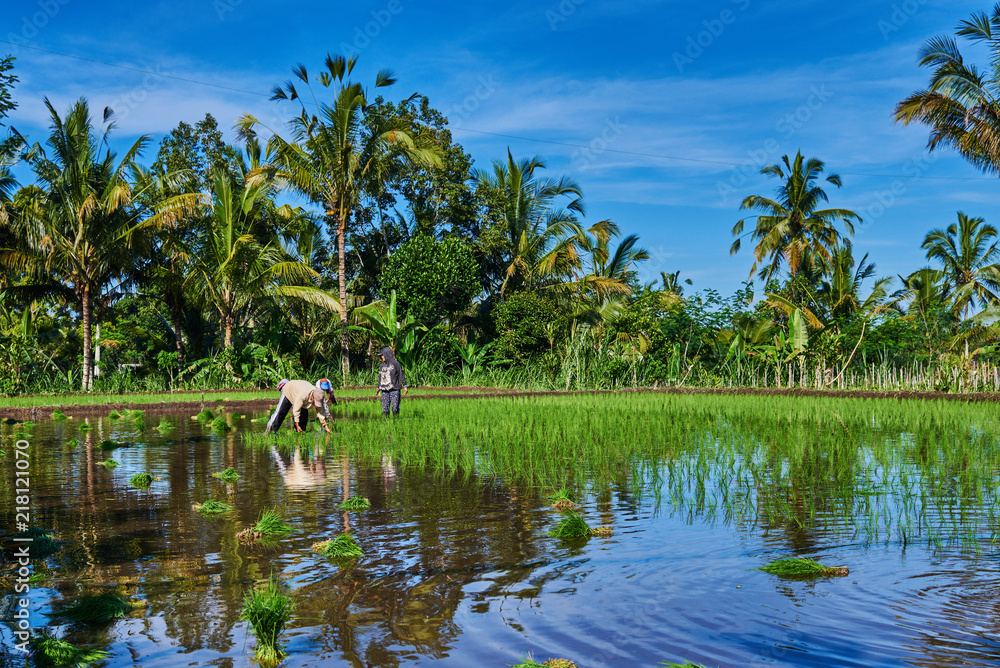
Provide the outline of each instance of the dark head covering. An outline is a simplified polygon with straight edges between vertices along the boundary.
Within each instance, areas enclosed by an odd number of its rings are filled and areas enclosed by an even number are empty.
[[[391,362],[395,360],[394,355],[390,347],[383,347],[379,354],[384,357],[386,362]]]

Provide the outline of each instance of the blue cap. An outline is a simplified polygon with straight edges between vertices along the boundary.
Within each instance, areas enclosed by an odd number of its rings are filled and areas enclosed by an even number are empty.
[[[320,386],[321,389],[326,390],[328,391],[332,389],[332,387],[329,381],[323,381]]]

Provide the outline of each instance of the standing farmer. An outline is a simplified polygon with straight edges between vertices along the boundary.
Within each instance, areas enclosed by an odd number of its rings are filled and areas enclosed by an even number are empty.
[[[376,396],[381,395],[382,408],[384,416],[389,416],[391,410],[393,415],[398,416],[401,397],[401,389],[403,394],[409,393],[403,369],[394,355],[392,349],[388,347],[383,347],[379,354],[382,360],[379,370]]]

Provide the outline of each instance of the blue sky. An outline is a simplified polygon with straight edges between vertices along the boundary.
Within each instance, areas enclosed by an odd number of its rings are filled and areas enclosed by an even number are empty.
[[[998,179],[979,173],[950,151],[926,152],[927,129],[894,125],[890,115],[896,102],[927,83],[929,73],[917,66],[918,48],[931,35],[952,34],[958,21],[993,6],[988,2],[922,1],[710,0],[706,2],[565,0],[546,2],[424,2],[396,0],[281,3],[264,0],[211,0],[135,3],[70,0],[8,1],[0,37],[0,49],[17,55],[17,108],[9,122],[34,140],[44,140],[48,120],[41,100],[47,95],[60,111],[83,95],[95,110],[111,105],[119,116],[117,139],[122,143],[148,133],[157,141],[181,120],[194,123],[210,111],[226,129],[245,112],[278,127],[292,108],[268,101],[269,88],[286,80],[298,62],[317,72],[327,51],[359,54],[358,79],[369,83],[379,68],[394,69],[400,82],[389,91],[396,100],[419,91],[451,119],[454,136],[483,168],[510,149],[516,157],[543,156],[550,175],[575,177],[584,190],[589,223],[611,217],[627,233],[637,233],[653,257],[643,271],[650,281],[661,271],[680,271],[699,289],[713,287],[728,295],[747,278],[752,261],[748,248],[730,257],[731,226],[742,217],[738,203],[748,194],[772,195],[776,183],[759,174],[760,167],[800,150],[842,176],[844,188],[828,187],[832,206],[852,208],[866,219],[855,238],[856,257],[868,252],[882,275],[906,274],[925,263],[919,244],[929,229],[950,224],[959,210],[1000,225]],[[986,65],[985,58],[963,45],[973,62]]]

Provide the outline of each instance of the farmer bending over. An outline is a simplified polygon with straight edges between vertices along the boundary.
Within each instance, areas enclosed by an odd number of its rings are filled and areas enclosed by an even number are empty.
[[[402,390],[403,394],[409,393],[404,373],[400,364],[389,347],[384,347],[379,354],[382,360],[379,371],[376,395],[381,394],[383,414],[388,417],[391,408],[393,415],[398,416]]]
[[[292,427],[297,432],[303,432],[308,423],[308,407],[315,407],[317,411],[317,416],[322,426],[328,433],[333,432],[327,420],[332,419],[326,399],[326,393],[308,381],[283,379],[278,386],[281,393],[281,397],[274,413],[267,423],[266,433],[276,433],[290,410],[292,414]]]

